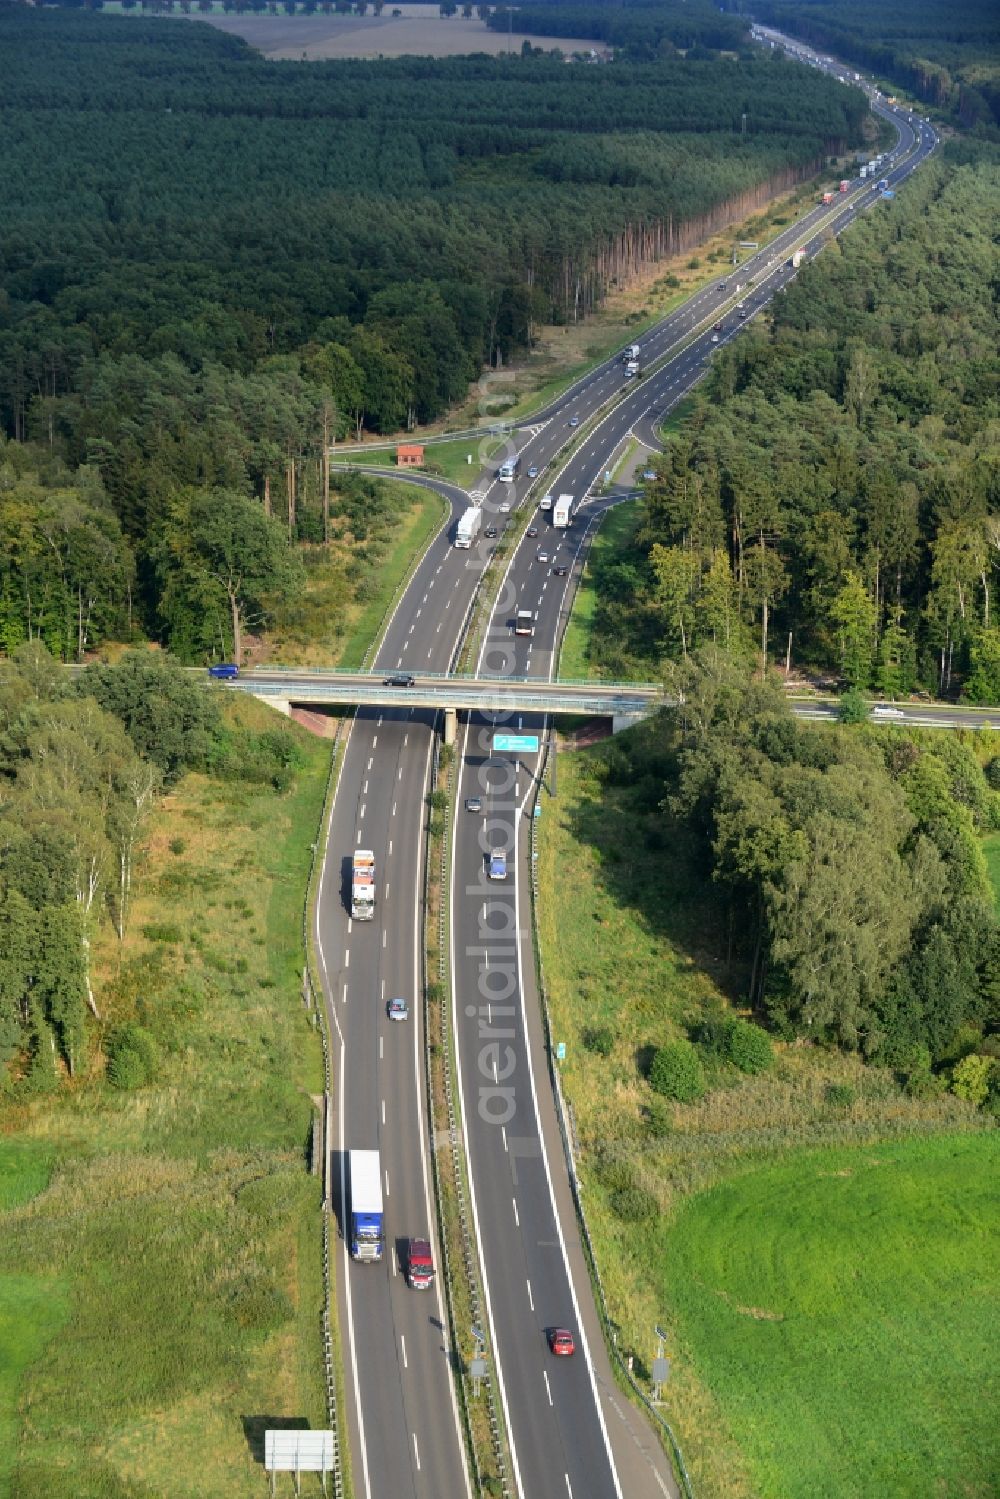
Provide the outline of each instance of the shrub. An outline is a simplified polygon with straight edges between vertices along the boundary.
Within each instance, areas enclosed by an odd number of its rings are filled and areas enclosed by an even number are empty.
[[[727,1024],[725,1039],[725,1056],[743,1073],[754,1075],[767,1071],[773,1063],[773,1050],[769,1036],[757,1025],[735,1017]]]
[[[846,1109],[851,1107],[855,1101],[856,1097],[855,1089],[847,1084],[834,1083],[827,1085],[825,1092],[826,1102],[833,1107]]]
[[[169,847],[170,852],[175,855],[181,855],[185,850],[187,845],[185,839],[181,837],[175,837],[170,840]]]
[[[603,1025],[604,1026],[588,1027],[584,1030],[582,1037],[584,1047],[589,1051],[605,1058],[610,1056],[614,1043],[614,1034],[611,1026]]]
[[[657,1093],[681,1102],[691,1102],[701,1097],[705,1090],[704,1072],[700,1058],[693,1045],[686,1041],[677,1041],[658,1049],[653,1058],[649,1075],[650,1084]]]
[[[648,1134],[655,1139],[661,1139],[673,1132],[673,1119],[668,1104],[661,1098],[657,1097],[650,1100],[644,1112]]]
[[[952,1070],[951,1091],[958,1097],[980,1107],[985,1103],[990,1092],[991,1074],[997,1065],[993,1058],[972,1054],[961,1059]]]
[[[116,1089],[127,1090],[142,1087],[151,1081],[155,1073],[156,1059],[156,1045],[150,1033],[141,1026],[134,1024],[124,1024],[111,1034],[107,1047],[108,1062],[107,1071],[108,1080]]]
[[[652,1193],[639,1186],[632,1186],[612,1193],[610,1200],[611,1209],[620,1220],[627,1222],[636,1222],[646,1220],[656,1216],[658,1212],[658,1204]]]

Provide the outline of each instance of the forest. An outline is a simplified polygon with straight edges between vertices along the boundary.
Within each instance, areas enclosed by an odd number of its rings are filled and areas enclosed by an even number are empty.
[[[1000,936],[980,836],[1000,826],[1000,756],[983,767],[972,745],[955,735],[806,724],[794,718],[777,677],[753,678],[730,655],[709,645],[668,670],[668,686],[682,704],[617,740],[601,761],[607,781],[627,795],[631,835],[651,849],[669,849],[690,903],[697,900],[732,995],[786,1041],[799,1037],[857,1052],[899,1072],[912,1093],[941,1087],[936,1071],[972,1051],[988,1053],[995,1042],[982,1039],[1000,1029]],[[710,1048],[717,1042],[711,1014],[690,1017],[697,1039]],[[1000,1107],[1000,1068],[992,1068],[996,1107]]]
[[[862,141],[864,96],[771,57],[676,59],[584,69],[542,57],[273,65],[211,27],[0,5],[0,109],[7,169],[0,180],[0,427],[30,455],[4,448],[2,636],[8,648],[38,632],[64,657],[128,628],[166,640],[187,659],[204,659],[205,642],[171,621],[180,597],[163,576],[173,566],[169,527],[194,491],[221,490],[282,520],[292,543],[324,536],[317,503],[325,439],[431,420],[460,398],[485,363],[501,363],[528,344],[537,322],[576,317],[604,296],[599,271],[607,246],[630,227],[656,228],[663,247],[750,189],[810,173],[828,152]],[[61,581],[36,584],[27,576],[36,564]],[[44,503],[25,502],[24,484],[45,490]]]
[[[715,50],[742,51],[748,47],[747,20],[736,11],[701,0],[681,5],[660,0],[623,0],[614,6],[600,5],[581,0],[532,0],[515,8],[512,23],[516,30],[532,35],[551,37],[585,37],[597,39],[633,58],[667,57],[683,51],[694,60],[710,56]],[[506,7],[494,7],[486,21],[493,30],[505,31],[509,23]]]
[[[754,327],[716,357],[706,392],[668,448],[647,495],[646,515],[629,553],[606,567],[600,585],[597,654],[609,671],[648,670],[664,655],[675,660],[712,641],[747,659],[767,658],[894,698],[918,689],[985,703],[1000,703],[1000,618],[995,595],[1000,563],[1000,451],[997,444],[1000,330],[995,299],[1000,182],[994,147],[959,141],[923,166],[893,203],[885,203],[821,253],[774,302],[769,326]]]
[[[1000,22],[994,0],[962,0],[957,6],[943,6],[936,0],[880,0],[876,7],[853,0],[761,0],[754,10],[756,19],[798,36],[819,50],[831,52],[902,86],[930,105],[951,112],[962,125],[996,137],[1000,121]]]

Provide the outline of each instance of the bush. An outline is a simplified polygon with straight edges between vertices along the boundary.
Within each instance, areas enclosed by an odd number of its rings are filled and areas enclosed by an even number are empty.
[[[108,1059],[107,1076],[112,1086],[123,1091],[141,1087],[150,1082],[155,1074],[156,1058],[156,1045],[150,1033],[139,1025],[126,1024],[114,1031],[108,1041],[107,1050]]]
[[[854,1104],[856,1097],[856,1090],[848,1084],[830,1084],[826,1086],[825,1095],[826,1102],[833,1107],[848,1109]]]
[[[686,1041],[677,1041],[658,1049],[654,1055],[650,1069],[649,1080],[653,1090],[664,1096],[682,1102],[691,1102],[701,1097],[705,1091],[705,1080],[701,1060],[693,1045]]]
[[[632,1186],[613,1193],[610,1199],[611,1209],[620,1220],[627,1222],[636,1222],[646,1220],[656,1216],[658,1212],[658,1204],[652,1193],[639,1186]]]
[[[951,1090],[957,1097],[972,1103],[981,1108],[986,1102],[991,1090],[991,1076],[997,1065],[993,1058],[972,1054],[965,1057],[956,1064],[952,1072]]]
[[[610,1026],[587,1027],[584,1031],[582,1037],[584,1047],[589,1051],[605,1058],[610,1056],[614,1043],[614,1033]]]
[[[773,1050],[769,1036],[757,1025],[735,1017],[727,1024],[725,1036],[725,1055],[741,1072],[754,1075],[767,1071],[773,1063]]]
[[[673,1119],[669,1107],[662,1098],[657,1097],[650,1100],[644,1112],[648,1134],[655,1139],[662,1139],[673,1132]]]

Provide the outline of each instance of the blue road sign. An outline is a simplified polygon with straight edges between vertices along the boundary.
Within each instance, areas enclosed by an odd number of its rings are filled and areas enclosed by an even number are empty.
[[[539,739],[537,735],[526,735],[495,733],[493,737],[492,749],[494,753],[504,752],[521,753],[537,753],[539,746]]]

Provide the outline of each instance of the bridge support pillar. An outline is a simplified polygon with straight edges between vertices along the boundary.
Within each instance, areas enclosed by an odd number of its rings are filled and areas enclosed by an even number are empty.
[[[269,696],[262,696],[261,700],[266,702],[270,706],[287,717],[291,717],[291,705],[290,700]]]
[[[632,727],[643,721],[643,716],[639,715],[631,715],[619,714],[612,717],[612,733],[616,734]]]
[[[447,745],[454,745],[457,733],[457,710],[446,707],[444,714],[444,743]]]

